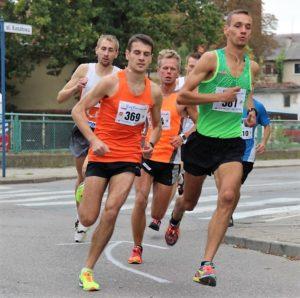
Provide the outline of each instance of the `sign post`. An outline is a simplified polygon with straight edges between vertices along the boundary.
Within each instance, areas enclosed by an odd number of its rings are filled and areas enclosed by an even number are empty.
[[[0,17],[0,40],[1,44],[0,48],[1,54],[0,58],[1,62],[1,92],[0,99],[2,102],[2,109],[0,109],[2,128],[2,177],[6,177],[6,138],[5,123],[6,101],[5,78],[5,32],[32,35],[32,26],[23,24],[10,23],[6,22]]]

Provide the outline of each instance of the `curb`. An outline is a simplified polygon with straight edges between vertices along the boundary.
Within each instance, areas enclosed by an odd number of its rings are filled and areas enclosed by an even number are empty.
[[[64,180],[76,179],[76,176],[67,176],[65,177],[52,177],[34,178],[13,178],[15,179],[7,178],[1,178],[0,183],[0,185],[5,184],[17,184],[36,183],[51,182],[55,181]]]
[[[235,245],[241,248],[245,248],[269,254],[286,257],[291,258],[295,260],[300,260],[300,245],[294,244],[287,244],[282,242],[276,241],[271,242],[248,238],[244,237],[239,237],[233,236],[227,235],[229,236],[225,236],[224,241],[225,244],[230,244]]]

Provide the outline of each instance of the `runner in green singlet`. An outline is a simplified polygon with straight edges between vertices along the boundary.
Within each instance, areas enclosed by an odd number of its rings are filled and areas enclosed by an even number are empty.
[[[199,105],[199,114],[196,131],[190,135],[181,156],[184,163],[185,176],[184,195],[177,199],[165,237],[167,244],[174,245],[178,239],[180,221],[185,211],[190,211],[194,209],[200,196],[203,183],[207,175],[213,174],[218,182],[218,196],[217,207],[209,223],[207,241],[204,255],[200,267],[193,278],[195,282],[211,286],[216,286],[216,278],[215,267],[212,261],[225,234],[231,216],[238,202],[242,175],[242,158],[245,147],[244,142],[241,137],[242,131],[241,123],[244,104],[248,109],[248,116],[244,124],[251,126],[255,124],[256,112],[253,105],[252,92],[252,78],[257,74],[259,69],[257,63],[251,61],[246,53],[245,49],[251,33],[252,19],[246,10],[235,10],[228,15],[224,30],[227,41],[226,48],[204,53],[187,79],[178,96],[177,103],[188,105]],[[192,91],[198,86],[199,94]]]

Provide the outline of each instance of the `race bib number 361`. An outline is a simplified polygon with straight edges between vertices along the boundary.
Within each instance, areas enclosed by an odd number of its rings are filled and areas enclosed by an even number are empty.
[[[214,102],[213,105],[212,109],[216,111],[229,112],[242,113],[243,111],[243,107],[246,96],[246,90],[241,88],[236,97],[236,100],[232,102]],[[224,91],[228,88],[218,87],[216,89],[216,93],[224,93]]]
[[[120,101],[119,104],[118,111],[115,120],[115,122],[122,124],[131,126],[135,126],[141,124],[145,122],[148,110],[148,105],[142,105],[124,101]]]

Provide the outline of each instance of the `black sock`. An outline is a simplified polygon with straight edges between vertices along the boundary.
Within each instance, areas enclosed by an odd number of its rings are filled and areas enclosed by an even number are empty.
[[[214,265],[211,261],[210,261],[202,261],[200,266],[209,265],[215,266]]]
[[[181,219],[179,220],[175,220],[173,217],[173,212],[171,216],[170,223],[171,225],[176,226],[180,223]]]

